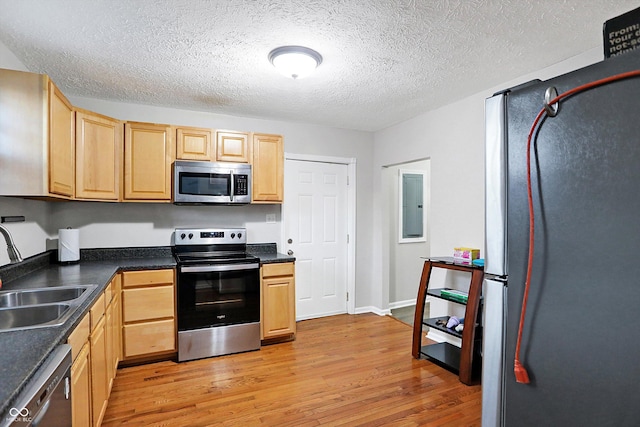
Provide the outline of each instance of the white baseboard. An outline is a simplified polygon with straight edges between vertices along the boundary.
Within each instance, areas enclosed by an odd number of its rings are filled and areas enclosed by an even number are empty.
[[[311,315],[299,317],[297,316],[295,321],[299,321],[312,319],[331,316],[342,314],[347,314],[346,312],[342,311],[338,311],[336,312],[332,312],[318,313]]]
[[[374,306],[367,306],[363,307],[357,307],[354,314],[374,313],[380,316],[385,316],[391,314],[391,309],[384,310]],[[343,312],[330,312],[328,313],[323,313],[306,316],[300,317],[296,317],[296,321],[308,320],[316,318],[329,316],[341,314],[347,314]]]
[[[357,307],[355,310],[355,314],[372,313],[376,314],[380,316],[390,315],[391,313],[390,309],[383,310],[377,307],[372,306],[368,306],[366,307]]]
[[[412,300],[407,300],[395,302],[390,302],[389,305],[389,309],[396,309],[414,305],[416,304],[416,300],[414,299],[410,299]]]

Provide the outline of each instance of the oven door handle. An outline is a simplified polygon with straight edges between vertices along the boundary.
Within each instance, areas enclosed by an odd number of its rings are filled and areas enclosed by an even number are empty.
[[[180,266],[180,273],[205,272],[224,272],[244,270],[259,269],[259,263],[253,263],[251,264],[241,264],[223,265],[213,266],[209,265],[205,266]]]

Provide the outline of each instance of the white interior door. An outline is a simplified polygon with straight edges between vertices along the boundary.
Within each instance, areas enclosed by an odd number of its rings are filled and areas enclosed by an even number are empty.
[[[286,160],[284,212],[285,220],[285,251],[291,251],[295,257],[296,305],[296,318],[300,320],[338,314],[347,313],[347,183],[348,165],[296,160]]]

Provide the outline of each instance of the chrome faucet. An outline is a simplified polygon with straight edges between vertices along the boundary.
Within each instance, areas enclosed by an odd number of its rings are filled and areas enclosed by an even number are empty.
[[[7,249],[9,257],[11,263],[15,263],[22,262],[22,257],[13,240],[12,236],[8,230],[4,226],[0,225],[0,232],[4,237],[7,245]]]

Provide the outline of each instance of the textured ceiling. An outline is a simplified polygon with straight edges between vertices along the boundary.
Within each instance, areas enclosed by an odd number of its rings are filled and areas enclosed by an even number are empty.
[[[49,74],[67,95],[207,111],[232,115],[278,119],[370,131],[378,130],[601,45],[603,22],[640,5],[636,0],[229,0],[0,0],[0,39],[31,71]],[[296,81],[282,77],[272,67],[266,56],[274,47],[292,44],[308,46],[323,54],[323,63],[312,76]]]

